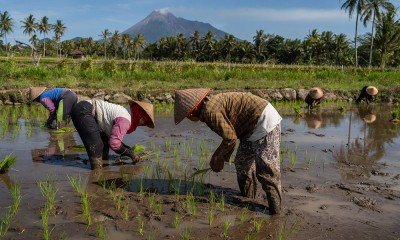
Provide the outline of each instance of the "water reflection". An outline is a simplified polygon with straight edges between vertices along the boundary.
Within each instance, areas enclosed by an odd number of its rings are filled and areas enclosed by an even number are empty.
[[[399,135],[398,126],[390,122],[388,117],[389,110],[382,107],[370,106],[358,106],[354,114],[350,114],[348,140],[347,144],[340,145],[340,150],[334,153],[334,159],[349,166],[359,166],[351,170],[344,173],[346,178],[357,176],[369,176],[374,168],[377,167],[377,162],[385,156],[385,147],[390,146]],[[350,135],[353,132],[352,127],[359,127],[359,136],[355,138]],[[359,124],[352,124],[352,121],[357,121]]]

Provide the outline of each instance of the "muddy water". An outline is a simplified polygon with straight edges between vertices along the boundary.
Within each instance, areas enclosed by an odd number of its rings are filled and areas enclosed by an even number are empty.
[[[210,155],[219,146],[220,138],[205,125],[185,120],[175,127],[171,112],[156,114],[156,129],[140,128],[124,138],[127,145],[140,144],[146,146],[146,152],[142,154],[142,161],[135,165],[124,159],[125,164],[116,161],[120,157],[112,152],[106,168],[100,173],[92,172],[84,150],[73,147],[82,143],[77,133],[56,134],[40,126],[47,113],[33,114],[36,118],[27,118],[20,107],[0,107],[2,125],[1,129],[0,160],[7,155],[15,156],[17,161],[8,172],[0,175],[0,215],[2,219],[13,200],[9,192],[11,184],[17,184],[21,187],[22,200],[16,215],[12,220],[5,239],[43,239],[43,229],[41,214],[45,201],[37,183],[47,181],[54,183],[58,189],[55,201],[55,210],[50,211],[48,226],[52,229],[51,238],[74,239],[96,239],[99,234],[99,226],[105,229],[106,235],[111,239],[273,239],[281,237],[292,239],[362,239],[398,239],[400,235],[400,179],[399,126],[389,121],[394,107],[384,105],[348,106],[344,113],[335,107],[324,107],[319,111],[310,112],[302,109],[302,116],[295,116],[287,105],[284,109],[277,108],[283,114],[281,155],[282,183],[284,195],[284,210],[280,216],[270,217],[263,192],[260,187],[256,201],[239,197],[234,164],[226,163],[223,171],[219,173],[208,172],[191,180],[190,175],[200,169],[207,168]],[[90,196],[91,225],[87,226],[82,210],[80,196],[69,183],[71,178],[80,179]],[[212,210],[214,211],[212,225],[209,217]],[[194,206],[190,202],[191,192],[194,196]],[[210,197],[211,191],[215,198],[215,204]],[[127,206],[126,216],[122,206]],[[157,203],[161,210],[157,210]]]

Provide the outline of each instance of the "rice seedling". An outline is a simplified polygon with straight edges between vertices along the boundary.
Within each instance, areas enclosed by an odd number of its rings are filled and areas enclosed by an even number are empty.
[[[75,130],[74,128],[68,127],[63,127],[63,128],[52,130],[52,133],[58,134],[69,133],[76,131]]]
[[[17,214],[20,203],[22,198],[21,196],[21,192],[20,185],[16,184],[12,184],[10,190],[10,195],[12,196],[13,202],[12,206],[11,207],[11,212],[12,216],[15,216]]]
[[[153,209],[153,208],[155,205],[155,194],[152,194],[150,191],[148,194],[148,207],[149,209]]]
[[[174,228],[178,228],[179,224],[180,224],[180,220],[181,218],[179,213],[178,210],[175,214],[174,218],[173,225]]]
[[[135,144],[137,145],[132,146],[131,149],[134,153],[142,153],[145,151],[146,147],[143,145]]]
[[[47,206],[49,209],[49,211],[54,209],[54,204],[56,195],[59,189],[56,185],[54,180],[50,179],[49,175],[46,180],[47,181],[41,181],[37,182],[43,197],[45,198]]]
[[[156,215],[161,216],[163,214],[162,207],[162,201],[158,200],[160,201],[157,201],[156,208]]]
[[[143,220],[139,218],[138,223],[138,230],[140,235],[143,236],[144,225],[144,221]]]
[[[14,217],[12,213],[12,210],[13,209],[9,208],[4,217],[1,221],[0,224],[0,237],[4,237],[8,231],[9,227],[11,223],[12,218]]]
[[[248,212],[248,208],[246,206],[241,213],[239,218],[241,223],[243,223],[245,220]]]
[[[17,122],[14,128],[12,134],[12,138],[11,136],[12,140],[13,140],[18,136],[21,130],[21,126],[19,122]]]
[[[117,194],[116,199],[116,210],[119,212],[121,208],[121,203],[123,195],[122,193],[117,193],[116,196]]]
[[[391,120],[392,122],[396,122],[399,121],[399,112],[398,110],[394,110],[390,112],[392,118]]]
[[[167,138],[165,142],[165,147],[167,152],[169,152],[171,149],[171,140],[172,142],[171,138]]]
[[[185,228],[182,234],[182,240],[190,240],[192,238],[191,235],[191,229]]]
[[[224,212],[225,206],[225,201],[223,192],[222,191],[221,198],[219,203],[219,207],[222,212]]]
[[[85,149],[85,146],[82,144],[78,144],[73,146],[70,148],[79,149]]]
[[[210,191],[209,196],[209,200],[212,208],[215,208],[216,204],[216,200],[215,195],[213,191]]]
[[[49,230],[48,222],[49,212],[50,210],[48,206],[46,204],[45,206],[41,211],[41,215],[43,231],[43,238],[46,240],[50,239],[51,230]]]
[[[124,220],[127,221],[129,220],[129,202],[123,206],[123,212]]]
[[[281,240],[286,240],[290,238],[290,237],[296,229],[297,225],[297,222],[292,225],[288,230],[285,221],[283,225],[279,230],[278,228],[276,235],[276,239]]]
[[[81,180],[81,178],[79,175],[79,180],[75,179],[77,178],[71,177],[67,175],[67,177],[71,185],[74,189],[74,190],[80,194],[84,191],[84,187]]]
[[[92,221],[91,220],[90,203],[90,201],[89,196],[87,191],[85,190],[81,195],[82,211],[85,221],[85,222],[88,227],[90,226]]]
[[[252,240],[253,239],[251,235],[249,234],[251,233],[247,233],[245,237],[245,240]]]
[[[107,232],[103,225],[101,224],[97,224],[97,234],[96,234],[98,239],[103,240],[108,240],[109,238],[107,234]]]
[[[211,226],[213,222],[215,213],[215,209],[211,207],[208,212],[209,227],[210,226]]]
[[[231,223],[228,219],[224,221],[223,232],[224,239],[228,239],[228,233]]]
[[[264,221],[265,220],[261,218],[259,219],[254,221],[253,223],[254,227],[254,231],[256,232],[259,232],[260,231]]]
[[[16,161],[16,157],[12,157],[9,155],[8,155],[3,158],[3,159],[0,163],[0,173],[4,173],[4,172],[8,171],[8,170]]]
[[[155,139],[151,139],[150,142],[150,147],[151,151],[155,151],[155,147],[156,147],[154,140]]]
[[[189,213],[193,216],[195,216],[197,212],[196,201],[195,203],[195,198],[192,192],[188,192],[186,196],[185,203],[187,209]]]
[[[301,115],[301,107],[299,106],[294,106],[293,109],[294,110],[297,117],[300,117]]]

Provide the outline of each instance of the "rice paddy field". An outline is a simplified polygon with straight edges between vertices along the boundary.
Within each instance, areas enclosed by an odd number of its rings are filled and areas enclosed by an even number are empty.
[[[133,147],[142,160],[135,164],[111,151],[110,158],[102,171],[91,171],[86,153],[78,134],[70,124],[69,129],[56,131],[41,127],[48,116],[45,108],[38,104],[30,105],[0,106],[0,180],[0,239],[400,239],[400,130],[396,121],[399,111],[398,106],[385,104],[355,105],[344,103],[325,103],[317,110],[310,111],[300,102],[274,102],[273,104],[282,116],[281,167],[283,194],[283,212],[278,216],[269,215],[268,204],[260,186],[255,200],[240,197],[233,156],[220,173],[209,171],[209,159],[222,140],[204,124],[187,120],[176,126],[173,120],[173,105],[156,106],[156,125],[154,129],[140,128],[125,137],[124,142]]]

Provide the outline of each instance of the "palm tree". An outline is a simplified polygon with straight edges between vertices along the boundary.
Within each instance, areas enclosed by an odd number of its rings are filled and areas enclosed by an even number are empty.
[[[62,21],[63,20],[57,20],[55,25],[53,25],[53,30],[55,34],[55,37],[54,37],[57,43],[57,55],[58,55],[60,47],[60,40],[63,35],[64,35],[67,28]],[[60,52],[60,58],[61,56],[61,50]]]
[[[137,59],[139,59],[140,55],[140,52],[146,47],[147,43],[145,40],[144,36],[140,33],[134,37],[132,42],[133,50]]]
[[[7,34],[11,32],[13,32],[14,21],[10,16],[7,10],[3,13],[0,13],[0,35],[3,35],[5,40],[6,50],[6,51],[8,55],[7,40]]]
[[[201,37],[199,31],[195,30],[197,31],[194,31],[193,36],[190,37],[189,40],[190,45],[192,50],[194,59],[197,60],[199,56],[201,49]]]
[[[125,61],[126,53],[128,49],[130,38],[129,34],[125,33],[121,35],[121,44],[123,47],[123,54],[124,56],[123,58]]]
[[[38,26],[37,28],[41,34],[42,32],[43,34],[43,56],[45,56],[46,48],[46,34],[51,30],[52,26],[48,21],[48,17],[46,16],[45,15],[37,25]]]
[[[384,68],[389,61],[391,57],[393,58],[394,53],[400,50],[400,20],[394,20],[395,13],[388,13],[382,17],[382,21],[378,22],[376,32],[376,48],[378,53],[380,57],[380,68]]]
[[[121,39],[121,35],[120,35],[118,30],[115,30],[113,34],[112,33],[111,42],[112,47],[113,45],[114,51],[114,57],[116,57],[117,53],[117,49],[119,44],[120,44]]]
[[[267,37],[263,30],[258,30],[257,29],[256,34],[253,38],[254,46],[256,50],[258,60],[260,61],[264,61],[265,59],[265,57],[263,53],[264,51],[263,49],[266,45]]]
[[[356,12],[356,18],[355,35],[354,39],[355,49],[355,63],[356,67],[358,67],[358,63],[357,46],[357,35],[358,27],[359,15],[364,11],[366,3],[367,0],[346,0],[346,1],[341,7],[341,9],[344,9],[349,12],[350,19],[353,14],[355,10]]]
[[[34,34],[35,34],[37,28],[36,21],[36,20],[32,14],[31,14],[27,17],[22,21],[21,20],[22,25],[21,28],[23,28],[23,33],[28,35],[30,37]],[[33,54],[33,50],[35,47],[36,46],[32,45],[31,50],[31,55]]]
[[[367,22],[371,20],[372,17],[372,21],[371,38],[370,52],[369,63],[369,67],[371,67],[372,59],[373,43],[374,39],[374,35],[375,21],[381,21],[382,17],[382,13],[383,14],[386,12],[392,12],[396,11],[394,5],[387,0],[369,0],[366,5],[366,9],[361,16],[361,19],[363,19],[364,26],[366,26]],[[381,13],[381,9],[383,10]]]
[[[106,60],[107,44],[107,38],[113,34],[107,29],[105,29],[101,34],[100,36],[103,37],[104,45],[104,57]]]

